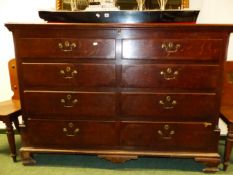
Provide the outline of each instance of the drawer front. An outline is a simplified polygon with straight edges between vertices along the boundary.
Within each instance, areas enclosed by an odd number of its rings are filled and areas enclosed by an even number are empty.
[[[22,63],[22,74],[24,86],[29,87],[111,87],[115,86],[116,82],[116,70],[115,65],[109,64],[83,64],[61,63],[55,63],[51,64],[47,63]]]
[[[64,119],[69,118],[69,119],[73,118],[78,119],[78,118],[91,119],[93,118],[97,120],[100,119],[105,119],[114,118],[116,111],[115,105],[116,97],[115,93],[107,92],[98,92],[100,93],[92,92],[69,92],[71,91],[63,92],[57,92],[59,91],[54,92],[28,91],[24,91],[24,102],[23,106],[26,114],[32,115],[32,117],[43,118],[47,118],[50,114],[50,118],[60,118]]]
[[[24,57],[28,58],[32,57],[43,58],[55,57],[56,58],[92,58],[111,59],[115,59],[115,39],[111,39],[79,38],[76,39],[70,38],[24,38],[23,39],[19,39],[17,44],[20,57]]]
[[[121,145],[129,148],[130,149],[136,149],[141,148],[150,150],[161,151],[182,151],[186,152],[192,151],[203,152],[216,152],[218,147],[218,141],[219,131],[214,131],[213,126],[209,123],[195,124],[173,123],[123,123],[121,127]]]
[[[123,47],[122,54],[124,59],[161,59],[184,60],[204,60],[202,61],[218,60],[220,55],[221,49],[222,40],[218,39],[173,39],[165,38],[161,39],[141,38],[139,39],[125,39],[121,42],[123,42]]]
[[[219,66],[211,65],[207,66],[201,65],[176,65],[162,64],[154,65],[144,64],[142,65],[122,65],[122,81],[121,83],[123,87],[139,87],[143,88],[150,87],[173,88],[191,88],[195,89],[202,88],[216,88],[218,84],[218,81],[220,70]]]
[[[27,129],[29,136],[28,142],[34,146],[42,146],[56,148],[75,148],[84,147],[86,148],[91,147],[112,146],[116,146],[118,143],[119,137],[117,137],[117,132],[118,132],[116,124],[113,122],[87,122],[67,121],[45,120],[29,120],[27,123]]]
[[[213,117],[217,115],[217,97],[215,93],[204,94],[200,94],[196,93],[191,94],[179,93],[181,94],[157,93],[135,93],[122,93],[121,98],[121,107],[122,117],[125,119],[149,120],[162,121],[212,121]]]

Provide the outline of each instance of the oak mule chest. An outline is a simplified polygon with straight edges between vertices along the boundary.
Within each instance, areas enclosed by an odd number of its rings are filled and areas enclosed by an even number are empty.
[[[24,164],[32,164],[36,162],[32,157],[33,153],[59,153],[82,154],[94,154],[113,162],[122,162],[142,156],[179,157],[192,158],[206,165],[205,172],[216,172],[221,159],[218,152],[219,130],[218,125],[221,94],[223,63],[226,56],[229,35],[233,30],[233,26],[221,25],[171,24],[52,24],[6,24],[7,28],[13,32],[20,87],[20,94],[24,123],[20,125],[22,140],[21,156]]]

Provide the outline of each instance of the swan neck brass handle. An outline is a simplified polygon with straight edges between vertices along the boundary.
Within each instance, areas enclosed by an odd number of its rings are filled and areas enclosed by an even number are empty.
[[[64,43],[58,43],[58,47],[61,51],[66,52],[72,52],[75,47],[76,49],[76,43],[74,42],[64,41]]]
[[[65,108],[73,108],[74,107],[77,102],[78,104],[78,100],[75,98],[74,100],[70,94],[69,94],[65,97],[67,98],[62,98],[60,101],[63,105]]]
[[[162,70],[160,73],[161,77],[162,75],[164,79],[168,81],[171,80],[175,80],[179,74],[179,71],[177,70],[173,70],[173,69],[169,67],[170,68],[165,69],[167,70]]]
[[[181,48],[181,44],[177,44],[173,42],[169,42],[167,43],[163,43],[161,44],[161,48],[169,55],[173,53],[179,52],[177,51]]]
[[[71,70],[73,69],[69,66],[68,65],[65,69],[61,69],[60,72],[60,73],[63,77],[65,79],[71,79],[75,77],[78,73],[79,72],[75,69]]]
[[[71,121],[69,124],[68,122],[68,126],[63,128],[62,130],[65,135],[69,137],[74,137],[75,136],[79,133],[80,129],[78,128],[74,128],[74,125]]]
[[[175,133],[175,131],[171,129],[169,125],[167,124],[165,124],[162,129],[157,131],[158,135],[163,139],[172,139],[172,137]]]
[[[173,99],[169,96],[167,96],[166,95],[165,100],[159,100],[159,104],[163,106],[163,109],[168,109],[166,110],[173,109],[177,103],[177,101],[175,100],[171,100]]]

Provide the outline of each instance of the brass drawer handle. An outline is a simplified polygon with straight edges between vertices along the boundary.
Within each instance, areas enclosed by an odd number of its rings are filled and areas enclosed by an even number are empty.
[[[172,42],[167,42],[169,43],[162,43],[161,47],[164,51],[165,49],[165,51],[169,56],[172,52],[173,53],[179,52],[177,51],[181,48],[181,44],[176,44]]]
[[[68,66],[64,69],[62,69],[61,68],[60,73],[65,79],[71,79],[75,77],[76,74],[77,76],[78,71],[74,69],[75,70],[70,69],[72,68]]]
[[[167,139],[172,139],[172,137],[175,133],[175,131],[170,129],[170,126],[166,124],[166,126],[165,124],[162,130],[158,130],[157,133],[162,137],[160,138]]]
[[[65,135],[69,137],[73,137],[77,135],[78,132],[79,134],[80,129],[78,128],[74,128],[73,129],[74,125],[71,121],[69,124],[68,122],[68,127],[66,127],[62,129],[63,133],[65,133]]]
[[[74,107],[77,102],[78,104],[78,100],[76,99],[72,99],[72,97],[69,93],[66,97],[66,99],[63,99],[63,97],[60,101],[63,105],[65,108],[70,108]]]
[[[172,100],[170,96],[166,96],[165,100],[159,100],[159,104],[163,106],[164,109],[173,109],[176,104],[177,104],[177,101],[176,100]]]
[[[165,71],[161,71],[160,74],[161,75],[163,76],[165,80],[172,80],[176,79],[179,73],[179,71],[177,70],[171,70],[173,69],[169,67],[169,69],[168,67]]]
[[[72,42],[74,43],[70,43],[69,41],[65,41],[64,43],[58,43],[58,47],[62,50],[60,51],[67,52],[72,52],[75,47],[76,49],[76,43]]]

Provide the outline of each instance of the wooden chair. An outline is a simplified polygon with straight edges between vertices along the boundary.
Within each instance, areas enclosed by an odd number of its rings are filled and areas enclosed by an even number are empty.
[[[224,79],[222,99],[221,108],[221,117],[223,120],[227,125],[228,131],[226,139],[225,148],[224,160],[223,165],[224,170],[226,171],[230,161],[231,154],[233,143],[233,61],[228,61],[225,63],[224,70]]]
[[[21,114],[21,107],[19,97],[18,82],[17,75],[16,64],[15,59],[13,59],[9,61],[8,65],[10,77],[11,87],[14,93],[11,100],[0,102],[0,121],[2,121],[5,123],[6,127],[6,131],[10,149],[11,154],[11,158],[12,156],[14,162],[16,162],[16,148],[15,143],[14,132],[12,124],[13,122],[18,132],[19,130],[19,123],[18,118]]]

